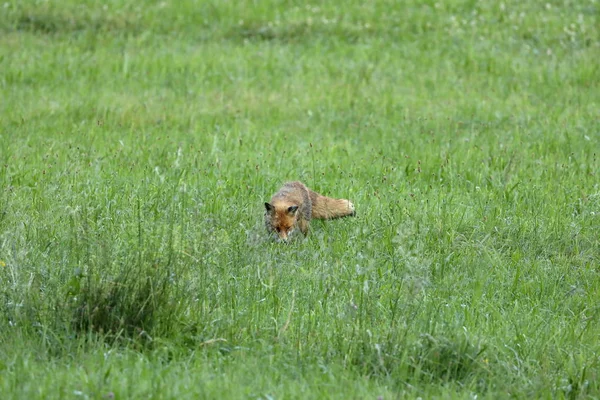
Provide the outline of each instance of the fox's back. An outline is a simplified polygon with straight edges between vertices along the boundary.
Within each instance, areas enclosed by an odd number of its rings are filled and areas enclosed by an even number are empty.
[[[273,195],[271,200],[271,204],[275,205],[275,204],[284,202],[287,203],[293,203],[301,208],[301,209],[306,206],[310,206],[310,200],[309,191],[305,185],[297,181],[285,183],[278,192]]]

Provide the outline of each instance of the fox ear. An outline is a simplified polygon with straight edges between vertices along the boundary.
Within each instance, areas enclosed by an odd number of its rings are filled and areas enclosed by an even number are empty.
[[[295,214],[297,212],[298,208],[298,206],[290,206],[287,210],[288,213],[291,214]]]
[[[265,203],[265,207],[267,212],[272,212],[274,208],[270,203],[266,202]]]

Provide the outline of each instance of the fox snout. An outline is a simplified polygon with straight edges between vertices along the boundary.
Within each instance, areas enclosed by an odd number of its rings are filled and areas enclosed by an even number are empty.
[[[284,229],[277,227],[274,230],[277,236],[278,241],[280,242],[287,243],[291,236],[295,230],[294,228],[286,229]]]
[[[278,233],[277,236],[277,241],[283,243],[288,243],[288,238],[289,238],[287,234],[283,233]]]

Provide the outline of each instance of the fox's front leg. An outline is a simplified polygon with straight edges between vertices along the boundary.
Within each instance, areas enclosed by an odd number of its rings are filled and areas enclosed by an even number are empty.
[[[303,219],[299,220],[299,228],[300,230],[304,236],[307,236],[309,227],[309,221],[305,220],[306,219]]]

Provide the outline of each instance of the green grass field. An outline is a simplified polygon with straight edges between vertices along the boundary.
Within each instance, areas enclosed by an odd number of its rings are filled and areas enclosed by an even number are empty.
[[[88,399],[213,399],[600,398],[600,3],[596,0],[503,1],[447,0],[293,2],[289,1],[9,1],[0,3],[0,390],[3,398]],[[301,180],[317,192],[354,201],[358,217],[328,222],[313,221],[309,237],[284,245],[270,241],[263,224],[264,203],[286,180]]]

